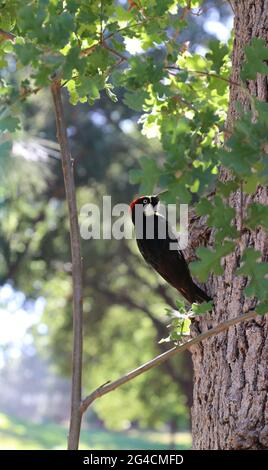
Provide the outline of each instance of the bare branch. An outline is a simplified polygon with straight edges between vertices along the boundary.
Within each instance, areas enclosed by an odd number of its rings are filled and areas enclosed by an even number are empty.
[[[208,71],[194,70],[186,69],[174,66],[170,65],[172,66],[165,66],[164,68],[169,71],[173,71],[172,70],[179,72],[185,72],[200,75],[206,76],[218,79],[226,82],[232,85],[239,87],[241,87],[242,86],[238,83],[222,76],[214,73],[206,72]],[[173,75],[175,76],[175,72]]]
[[[103,41],[102,46],[113,54],[120,58],[121,60],[121,62],[129,60],[126,58],[128,57],[126,57],[122,54],[112,48],[107,45],[105,41]]]
[[[250,311],[240,316],[229,320],[227,320],[219,324],[215,327],[180,345],[174,347],[150,360],[146,363],[128,373],[116,380],[105,384],[99,387],[86,397],[81,404],[81,413],[83,414],[92,403],[98,398],[114,390],[149,370],[160,365],[178,353],[180,353],[205,340],[211,337],[227,330],[231,327],[243,321],[248,321],[256,316],[256,311]]]
[[[72,263],[73,301],[73,345],[72,378],[71,413],[70,426],[68,440],[68,449],[73,450],[78,449],[82,415],[80,408],[81,398],[82,376],[82,344],[83,340],[82,333],[83,308],[82,301],[82,266],[80,240],[76,199],[72,160],[67,137],[66,126],[64,120],[63,107],[61,97],[61,87],[60,80],[55,79],[52,83],[51,90],[53,98],[57,129],[57,136],[61,152],[64,181],[69,214]]]

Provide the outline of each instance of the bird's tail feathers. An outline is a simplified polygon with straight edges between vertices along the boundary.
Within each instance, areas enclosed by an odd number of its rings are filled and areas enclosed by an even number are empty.
[[[212,300],[200,287],[193,283],[193,290],[192,295],[194,300],[192,302],[202,303],[203,302],[208,302]]]
[[[195,302],[199,303],[208,302],[212,299],[198,286],[193,282],[191,287],[187,286],[187,288],[182,287],[178,288],[178,290],[187,300],[191,304]]]

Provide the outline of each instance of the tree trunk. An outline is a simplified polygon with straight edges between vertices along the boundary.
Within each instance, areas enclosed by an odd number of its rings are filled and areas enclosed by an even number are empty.
[[[194,369],[194,397],[192,411],[193,449],[268,449],[268,342],[266,341],[268,332],[267,316],[240,324],[194,348],[192,354]],[[226,318],[232,318],[255,306],[253,301],[244,298],[243,291],[247,279],[234,276],[234,272],[239,263],[243,248],[250,246],[262,252],[263,260],[267,260],[268,248],[268,239],[262,228],[252,232],[248,231],[242,235],[239,246],[234,253],[224,259],[224,276],[212,276],[208,284],[209,289],[214,295],[215,310],[212,315],[206,315],[193,323],[192,334],[205,331]],[[234,39],[232,63],[232,82],[240,82],[240,69],[243,62],[245,45],[254,37],[262,38],[268,41],[268,0],[231,0],[235,15],[234,24]],[[247,96],[239,87],[232,85],[230,91],[230,103],[226,127],[230,130],[236,117],[235,102],[240,101],[246,109],[250,106]],[[267,77],[259,74],[257,80],[248,82],[248,89],[252,96],[256,96],[261,100],[268,101]],[[244,207],[253,200],[268,205],[267,188],[259,188],[254,197],[244,197]],[[230,199],[232,206],[239,210],[240,194],[236,193]],[[223,171],[222,178],[229,178]]]

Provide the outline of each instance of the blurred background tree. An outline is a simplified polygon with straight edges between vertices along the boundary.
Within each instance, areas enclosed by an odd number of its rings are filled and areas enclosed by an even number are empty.
[[[15,292],[22,291],[28,300],[45,299],[45,308],[39,322],[31,327],[35,346],[44,359],[57,365],[56,372],[67,377],[70,373],[71,341],[72,330],[70,258],[67,217],[59,151],[56,143],[54,118],[49,91],[43,90],[23,104],[22,113],[24,131],[14,144],[12,161],[6,161],[1,183],[0,276],[2,286],[10,284]],[[82,242],[83,255],[85,344],[84,361],[84,386],[89,390],[120,375],[168,348],[169,344],[160,340],[168,336],[166,307],[175,305],[176,294],[139,259],[135,242],[126,240],[91,240]],[[149,153],[159,163],[164,157],[159,142],[155,139],[147,140],[140,132],[137,122],[140,114],[126,107],[119,92],[119,100],[115,105],[105,94],[90,108],[86,103],[73,106],[65,99],[65,112],[75,169],[78,203],[79,207],[90,201],[100,204],[103,195],[112,195],[112,205],[121,202],[129,203],[137,193],[138,187],[129,183],[128,171],[138,168],[138,160]],[[133,385],[127,385],[97,402],[89,419],[98,418],[107,427],[118,430],[133,426],[157,429],[168,424],[172,431],[188,428],[192,391],[192,367],[189,355],[185,353],[137,379]],[[201,11],[190,17],[189,26],[180,41],[191,41],[192,50],[205,51],[208,40],[220,34],[225,41],[229,35],[231,12],[227,2],[206,1]],[[9,70],[2,71],[3,75],[12,73],[14,80],[20,76],[20,71],[14,72],[14,65],[10,59]]]

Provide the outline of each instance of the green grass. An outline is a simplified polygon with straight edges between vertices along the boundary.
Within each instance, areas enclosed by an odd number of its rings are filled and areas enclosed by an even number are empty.
[[[66,443],[67,429],[63,426],[50,423],[42,424],[38,424],[16,418],[0,413],[0,449],[31,449],[35,450],[50,449],[66,449]],[[170,438],[169,434],[164,432],[136,431],[121,432],[105,431],[94,428],[89,430],[82,430],[80,449],[104,450],[103,449],[111,450],[124,449],[130,450],[139,449],[145,449],[164,450],[169,448],[170,442]],[[189,449],[191,445],[191,440],[190,433],[177,433],[175,437],[176,449]]]

